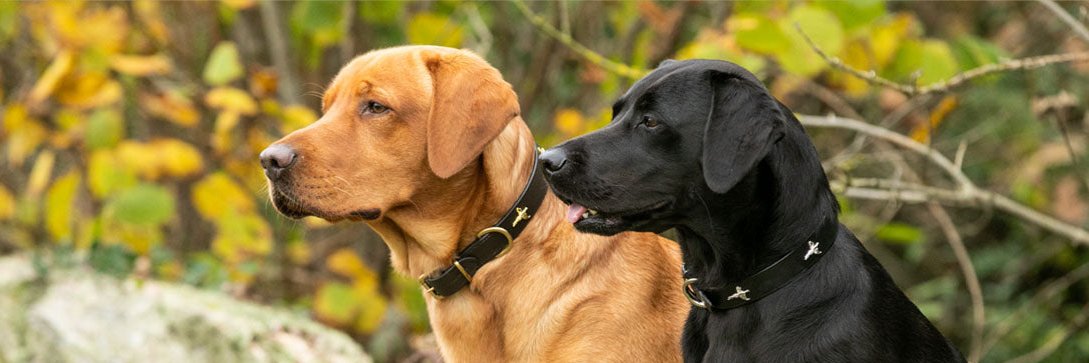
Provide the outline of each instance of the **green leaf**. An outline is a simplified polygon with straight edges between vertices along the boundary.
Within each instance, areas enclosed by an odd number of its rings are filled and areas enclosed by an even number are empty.
[[[450,47],[460,47],[462,43],[464,30],[460,25],[448,17],[428,12],[422,12],[415,15],[409,22],[406,31],[406,35],[409,43],[413,44],[436,45]]]
[[[739,46],[757,53],[773,55],[784,55],[790,51],[792,47],[791,41],[775,21],[762,14],[737,14],[731,17],[727,23],[727,30],[734,35]]]
[[[316,48],[321,49],[340,41],[344,35],[344,28],[342,24],[345,20],[344,7],[341,2],[329,1],[304,1],[296,4],[292,9],[291,20],[292,29],[295,34],[311,41]]]
[[[218,44],[212,51],[204,70],[203,78],[208,85],[221,86],[240,78],[245,74],[239,58],[240,58],[237,48],[233,42],[225,41]]]
[[[863,28],[886,14],[885,0],[841,0],[837,1],[827,1],[814,3],[832,12],[841,22],[845,30],[849,33]]]
[[[314,310],[319,319],[331,322],[338,325],[346,325],[352,323],[358,312],[354,291],[351,286],[337,282],[333,282],[322,285],[317,292],[314,303]]]
[[[795,23],[806,33],[819,48],[827,54],[835,56],[841,51],[845,43],[844,33],[838,19],[827,10],[808,5],[795,7],[786,18],[780,20],[779,26],[790,40],[793,48],[788,52],[777,55],[777,59],[784,69],[788,72],[803,76],[811,76],[826,68],[828,64],[814,51],[799,31],[795,27]]]
[[[135,225],[146,226],[154,226],[159,225],[170,219],[174,211],[175,204],[174,197],[163,187],[150,184],[141,184],[121,192],[109,201],[106,207],[119,222]]]
[[[952,50],[958,64],[964,69],[968,69],[999,62],[1002,58],[1006,57],[1005,51],[1000,48],[995,44],[971,35],[965,35],[954,40],[952,44]]]
[[[5,45],[10,38],[15,34],[18,29],[20,17],[18,13],[18,6],[21,2],[13,1],[0,1],[0,45]]]
[[[917,81],[918,85],[923,86],[946,79],[954,75],[959,67],[947,43],[936,40],[906,40],[895,57],[887,72],[892,79],[905,82],[909,82],[912,75],[918,73],[919,77]]]
[[[98,149],[111,147],[116,145],[124,136],[125,132],[123,119],[120,112],[114,108],[97,109],[88,119],[85,138],[86,144],[90,149]]]
[[[386,25],[396,25],[398,20],[403,16],[406,7],[404,1],[398,0],[388,0],[384,1],[366,1],[358,3],[359,9],[359,13],[362,19],[371,24]]]
[[[923,235],[921,230],[916,227],[906,224],[893,222],[883,225],[876,231],[875,236],[880,239],[889,242],[903,244],[912,244],[921,241]]]

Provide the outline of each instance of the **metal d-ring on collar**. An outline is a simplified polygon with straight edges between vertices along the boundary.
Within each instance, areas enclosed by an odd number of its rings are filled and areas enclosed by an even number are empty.
[[[478,232],[475,240],[464,249],[456,254],[451,264],[427,274],[420,276],[418,280],[425,292],[439,299],[452,295],[470,284],[476,272],[485,264],[507,253],[514,241],[530,222],[533,216],[538,210],[548,190],[548,186],[537,160],[538,148],[533,157],[533,165],[530,177],[521,194],[514,204],[497,223]]]
[[[682,264],[682,273],[685,278],[681,288],[687,300],[696,308],[718,310],[727,310],[749,304],[769,295],[785,285],[820,260],[832,247],[838,235],[838,222],[833,219],[827,222],[804,244],[788,253],[766,268],[736,283],[713,288],[701,289],[694,285],[700,281],[696,278],[689,277],[689,270]]]

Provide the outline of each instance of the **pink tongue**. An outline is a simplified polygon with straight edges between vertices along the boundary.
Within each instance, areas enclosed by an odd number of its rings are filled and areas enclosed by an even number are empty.
[[[583,214],[587,212],[587,208],[576,203],[572,203],[567,211],[566,216],[567,221],[573,224],[581,220]]]

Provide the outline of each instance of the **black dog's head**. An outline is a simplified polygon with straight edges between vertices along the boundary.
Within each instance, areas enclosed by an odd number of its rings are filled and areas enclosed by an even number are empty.
[[[571,205],[566,216],[580,231],[608,235],[627,230],[661,232],[673,226],[698,207],[700,193],[727,193],[767,154],[770,147],[778,138],[787,113],[753,74],[733,63],[709,60],[668,61],[636,83],[613,106],[613,119],[609,125],[592,133],[570,140],[543,153],[540,157],[553,190],[561,199]]]

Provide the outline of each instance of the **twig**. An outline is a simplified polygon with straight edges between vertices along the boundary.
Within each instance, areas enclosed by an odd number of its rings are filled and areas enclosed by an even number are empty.
[[[599,54],[589,49],[576,41],[570,36],[560,31],[548,23],[548,21],[532,12],[528,7],[523,0],[513,0],[511,1],[520,12],[534,25],[540,30],[556,40],[563,44],[571,50],[581,56],[587,61],[617,75],[633,79],[637,79],[643,77],[648,71],[639,69],[610,60]]]
[[[1070,14],[1066,11],[1053,0],[1036,0],[1042,5],[1046,7],[1054,13],[1076,33],[1080,37],[1085,41],[1089,43],[1089,30]]]
[[[965,83],[970,80],[994,73],[1017,70],[1028,70],[1053,64],[1085,61],[1089,61],[1089,51],[1048,55],[1018,59],[1008,60],[998,63],[988,64],[959,73],[948,79],[932,83],[922,87],[900,83],[878,76],[875,71],[861,71],[846,64],[838,58],[830,56],[820,49],[802,29],[798,24],[794,24],[796,28],[813,50],[822,58],[834,67],[871,83],[894,89],[911,96],[923,95],[938,92],[946,92]]]
[[[798,115],[803,126],[846,129],[864,133],[923,156],[943,170],[957,185],[956,190],[944,190],[937,188],[873,189],[858,189],[848,186],[841,186],[844,193],[850,196],[862,198],[887,200],[891,198],[904,202],[921,203],[937,199],[941,202],[982,207],[993,207],[1069,239],[1078,244],[1089,245],[1089,232],[1034,210],[1002,195],[978,188],[952,161],[939,153],[929,150],[926,146],[895,132],[859,121],[831,116],[827,117],[804,115]]]
[[[263,30],[266,36],[273,65],[281,79],[278,83],[278,89],[280,98],[289,104],[301,104],[297,87],[298,83],[290,67],[285,40],[280,23],[278,4],[272,1],[260,1],[259,9],[261,16]]]
[[[973,322],[968,362],[979,362],[981,357],[983,332],[985,324],[985,313],[983,299],[980,284],[970,257],[962,239],[952,219],[943,207],[935,202],[929,202],[928,208],[941,228],[946,239],[952,249],[965,280],[971,299],[973,315]]]

